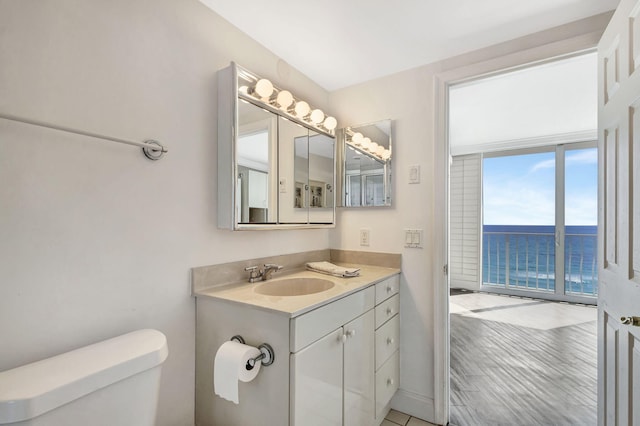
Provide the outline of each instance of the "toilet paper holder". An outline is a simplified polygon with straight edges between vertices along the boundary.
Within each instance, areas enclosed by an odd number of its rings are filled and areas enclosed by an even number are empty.
[[[275,356],[273,349],[269,344],[264,343],[256,347],[260,350],[261,354],[254,358],[248,360],[245,368],[248,370],[252,370],[255,366],[258,361],[262,361],[261,362],[263,366],[268,366],[273,364]],[[239,335],[235,335],[229,340],[236,341],[242,344],[246,344],[246,343],[243,337]]]

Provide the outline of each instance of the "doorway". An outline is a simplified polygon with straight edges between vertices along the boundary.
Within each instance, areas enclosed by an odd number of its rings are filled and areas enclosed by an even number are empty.
[[[448,135],[452,157],[449,185],[449,275],[451,290],[449,309],[450,419],[455,426],[489,424],[594,424],[597,416],[596,347],[597,312],[594,306],[597,293],[597,272],[596,265],[597,183],[588,191],[592,199],[588,222],[579,223],[574,206],[578,184],[573,166],[580,160],[598,160],[595,145],[597,122],[597,75],[595,54],[590,52],[448,85]],[[589,84],[592,98],[572,100],[583,106],[588,127],[574,127],[561,133],[556,126],[567,123],[536,124],[549,121],[548,110],[536,116],[542,108],[536,107],[535,99],[543,89],[533,85],[534,95],[518,93],[516,101],[508,97],[537,72],[545,87],[553,80],[555,91],[567,88],[580,79],[574,77],[585,64],[593,68],[584,75]],[[552,116],[576,118],[576,105],[551,105]],[[592,161],[590,182],[597,182],[597,161]],[[543,94],[539,102],[549,104],[549,95]],[[557,304],[558,299],[582,304]],[[567,71],[563,84],[558,72]],[[565,102],[572,95],[565,93],[560,95]],[[489,95],[489,106],[482,102]],[[466,95],[467,104],[460,106]]]

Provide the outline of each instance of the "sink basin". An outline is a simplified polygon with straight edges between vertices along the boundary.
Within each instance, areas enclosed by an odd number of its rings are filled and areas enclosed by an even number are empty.
[[[257,285],[254,290],[259,294],[273,296],[297,296],[313,294],[325,291],[332,288],[335,284],[328,280],[316,278],[290,278],[273,281],[265,282]]]

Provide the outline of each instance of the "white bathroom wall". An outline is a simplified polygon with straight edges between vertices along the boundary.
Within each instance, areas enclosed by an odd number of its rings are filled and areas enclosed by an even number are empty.
[[[445,259],[441,252],[445,242],[436,240],[436,232],[442,234],[445,207],[441,201],[446,179],[434,171],[444,169],[444,140],[437,137],[437,117],[444,112],[439,110],[435,89],[439,81],[477,75],[595,46],[611,15],[604,14],[446,60],[333,92],[330,97],[331,111],[341,118],[341,126],[357,125],[388,118],[394,119],[392,175],[393,200],[390,208],[338,208],[337,225],[330,235],[331,247],[349,250],[402,253],[401,311],[401,372],[400,389],[392,403],[392,407],[439,424],[444,416],[441,398],[443,393],[442,371],[435,371],[443,365],[441,341],[446,338],[443,320],[436,317],[436,304],[443,303],[436,285],[445,288],[447,284],[441,272],[444,264],[435,259]],[[404,248],[404,229],[423,229],[424,248]],[[365,247],[359,245],[359,229],[370,229],[370,245]],[[420,166],[420,183],[409,183],[409,169],[413,166]]]
[[[195,0],[0,0],[0,112],[135,140],[157,139],[169,148],[169,153],[157,163],[145,159],[138,148],[82,137],[0,119],[0,371],[140,328],[156,328],[168,336],[169,356],[163,369],[158,425],[192,425],[194,408],[195,304],[190,294],[190,267],[329,247],[328,230],[233,232],[216,229],[216,71],[233,60],[325,109],[329,94]]]

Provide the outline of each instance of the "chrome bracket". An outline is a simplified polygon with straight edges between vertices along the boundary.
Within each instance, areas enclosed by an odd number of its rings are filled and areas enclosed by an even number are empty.
[[[636,316],[630,316],[626,317],[621,317],[621,320],[622,324],[636,326],[640,326],[640,317]]]
[[[257,347],[260,351],[262,353],[254,358],[250,358],[247,362],[246,367],[247,370],[252,370],[255,366],[258,361],[262,361],[261,362],[264,367],[269,366],[274,363],[275,355],[273,348],[268,343],[263,343]],[[246,344],[246,343],[243,337],[239,335],[235,335],[229,340],[234,341],[242,344]]]
[[[151,145],[158,146],[158,149],[153,148],[146,146],[142,148],[143,153],[148,159],[153,160],[159,160],[165,154],[166,150],[160,143],[154,140],[148,140],[144,143]]]

